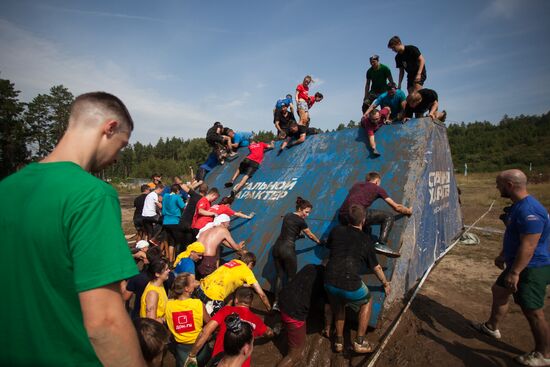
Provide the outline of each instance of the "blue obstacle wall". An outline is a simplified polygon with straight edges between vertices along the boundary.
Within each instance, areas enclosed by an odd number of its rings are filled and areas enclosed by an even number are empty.
[[[397,123],[382,127],[376,134],[377,147],[382,156],[377,158],[369,156],[368,145],[363,129],[358,128],[309,136],[304,143],[284,151],[280,156],[275,155],[281,142],[276,143],[276,150],[267,152],[263,164],[237,196],[232,208],[247,213],[253,211],[257,215],[251,220],[236,219],[232,223],[232,235],[237,241],[244,240],[248,249],[257,255],[258,261],[254,271],[264,289],[270,290],[275,277],[271,248],[279,234],[283,215],[294,210],[296,197],[300,196],[311,201],[315,207],[307,221],[310,228],[318,237],[326,238],[332,227],[337,225],[337,212],[352,185],[363,180],[369,171],[379,171],[382,176],[382,186],[395,201],[413,207],[414,215],[397,219],[388,241],[390,247],[403,253],[399,259],[389,259],[383,256],[378,257],[393,290],[386,303],[383,289],[374,275],[365,273],[365,281],[373,292],[373,311],[370,324],[375,326],[384,305],[388,306],[405,295],[433,262],[440,256],[462,229],[462,220],[452,162],[445,127],[435,124],[430,118],[412,119],[405,124]],[[248,153],[248,149],[240,149],[238,159],[215,168],[206,179],[210,187],[217,187],[223,195],[228,195],[230,190],[224,188],[224,183],[229,180],[241,161]],[[296,241],[299,268],[309,263],[320,264],[327,254],[326,250],[308,239]],[[391,211],[390,207],[382,200],[377,200],[371,207]],[[230,258],[233,254],[226,251],[223,257]],[[376,225],[373,229],[374,236],[379,232]]]

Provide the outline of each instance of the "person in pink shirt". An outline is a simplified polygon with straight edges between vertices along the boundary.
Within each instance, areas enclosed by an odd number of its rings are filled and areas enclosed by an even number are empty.
[[[248,148],[250,152],[248,156],[241,162],[238,168],[234,174],[231,180],[225,183],[225,187],[232,187],[234,182],[240,174],[244,174],[244,175],[240,182],[235,186],[231,193],[232,197],[245,185],[247,181],[258,169],[263,160],[265,150],[272,149],[274,148],[274,144],[273,140],[270,144],[255,141],[252,137],[251,143]]]
[[[376,144],[374,136],[376,131],[383,125],[385,124],[389,117],[391,112],[389,107],[385,107],[380,110],[373,110],[369,113],[368,117],[363,117],[361,120],[361,126],[364,128],[369,140],[369,144],[372,151],[372,154],[376,157],[380,156],[380,154],[376,148]]]

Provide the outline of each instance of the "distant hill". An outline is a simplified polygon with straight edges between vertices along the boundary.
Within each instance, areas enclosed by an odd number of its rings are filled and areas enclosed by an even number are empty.
[[[463,124],[455,124],[448,127],[448,136],[451,148],[454,165],[457,170],[463,170],[464,164],[468,163],[468,170],[475,172],[491,172],[509,168],[517,168],[528,170],[531,162],[534,172],[550,171],[550,112],[542,115],[526,116],[522,115],[512,118],[505,115],[498,125],[486,121]]]

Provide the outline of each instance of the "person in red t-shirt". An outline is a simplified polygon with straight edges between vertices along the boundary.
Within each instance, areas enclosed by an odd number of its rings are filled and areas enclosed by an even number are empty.
[[[240,182],[235,186],[231,193],[232,197],[245,185],[247,181],[258,169],[263,160],[265,150],[272,149],[274,148],[274,142],[272,141],[269,145],[265,143],[255,141],[255,138],[252,138],[249,147],[250,154],[241,162],[238,168],[234,174],[231,180],[225,183],[225,187],[232,187],[234,182],[240,174],[244,174],[244,175]]]
[[[233,313],[237,313],[242,320],[251,324],[253,328],[253,335],[255,339],[262,336],[272,337],[274,334],[272,329],[265,325],[262,319],[253,313],[250,309],[254,295],[252,288],[248,287],[240,287],[235,292],[234,302],[236,306],[226,306],[216,313],[204,327],[201,333],[189,353],[188,361],[195,359],[197,354],[206,343],[210,337],[219,327],[220,329],[217,336],[212,355],[214,357],[224,351],[224,335],[227,327],[224,321],[227,316]],[[250,357],[241,365],[244,367],[250,367]]]
[[[372,110],[367,117],[363,116],[361,120],[361,126],[364,128],[369,140],[370,147],[372,151],[372,154],[376,157],[380,156],[380,154],[376,148],[376,144],[374,136],[375,132],[383,125],[385,124],[391,112],[389,107],[383,107],[380,111],[376,110]]]
[[[219,191],[215,188],[211,188],[204,197],[199,200],[196,206],[195,212],[193,218],[191,227],[194,232],[194,236],[196,236],[199,230],[203,227],[208,223],[213,221],[213,220],[216,215],[214,212],[209,211],[211,207],[211,203],[219,198]]]
[[[212,206],[209,211],[213,212],[217,215],[225,214],[229,216],[229,217],[234,216],[241,218],[248,219],[252,219],[256,213],[252,212],[248,215],[247,215],[239,211],[232,210],[231,206],[234,200],[234,196],[223,197],[220,203]]]
[[[310,119],[309,114],[309,110],[315,102],[319,102],[323,99],[323,95],[321,93],[317,93],[313,96],[308,96],[309,90],[309,85],[314,82],[311,76],[307,75],[304,79],[303,82],[296,87],[296,99],[298,114],[300,118],[299,124],[308,127]]]

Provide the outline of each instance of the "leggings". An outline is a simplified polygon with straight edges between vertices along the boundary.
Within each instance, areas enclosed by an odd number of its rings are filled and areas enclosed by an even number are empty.
[[[290,240],[277,240],[273,248],[273,255],[276,269],[275,292],[276,299],[277,301],[282,285],[282,279],[285,274],[287,278],[287,282],[290,282],[296,274],[297,270],[297,260],[294,241]]]

